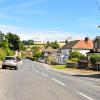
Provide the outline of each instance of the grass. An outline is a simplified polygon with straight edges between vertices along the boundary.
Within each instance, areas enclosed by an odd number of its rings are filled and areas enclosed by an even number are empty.
[[[61,70],[66,68],[66,65],[50,65],[50,67],[52,67],[56,69],[60,69]]]

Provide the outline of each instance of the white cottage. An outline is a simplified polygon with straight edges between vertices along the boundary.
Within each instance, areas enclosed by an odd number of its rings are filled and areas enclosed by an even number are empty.
[[[71,41],[66,44],[59,49],[57,53],[57,62],[60,64],[65,64],[65,61],[69,59],[68,58],[71,50],[72,51],[77,51],[81,53],[87,55],[85,54],[91,50],[89,49],[93,49],[93,41],[88,39],[89,38],[85,38],[85,40],[77,40]]]

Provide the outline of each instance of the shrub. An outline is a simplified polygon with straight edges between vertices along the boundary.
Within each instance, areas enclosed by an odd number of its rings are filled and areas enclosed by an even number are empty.
[[[73,51],[75,52],[70,52],[69,60],[76,61],[80,60],[82,57],[85,57],[85,55],[77,51]]]
[[[95,63],[100,61],[100,55],[94,54],[90,56],[90,62],[93,64],[97,64]]]

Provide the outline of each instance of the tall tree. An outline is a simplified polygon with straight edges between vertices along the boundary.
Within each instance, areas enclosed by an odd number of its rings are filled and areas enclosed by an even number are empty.
[[[7,33],[6,38],[7,39],[9,44],[9,48],[13,50],[20,50],[20,37],[18,35],[11,33]]]

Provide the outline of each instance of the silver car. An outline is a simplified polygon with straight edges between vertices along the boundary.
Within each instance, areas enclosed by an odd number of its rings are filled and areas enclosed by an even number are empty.
[[[6,67],[13,68],[15,68],[16,71],[18,68],[18,61],[16,57],[12,56],[6,56],[5,59],[2,64],[2,69],[6,69]]]

